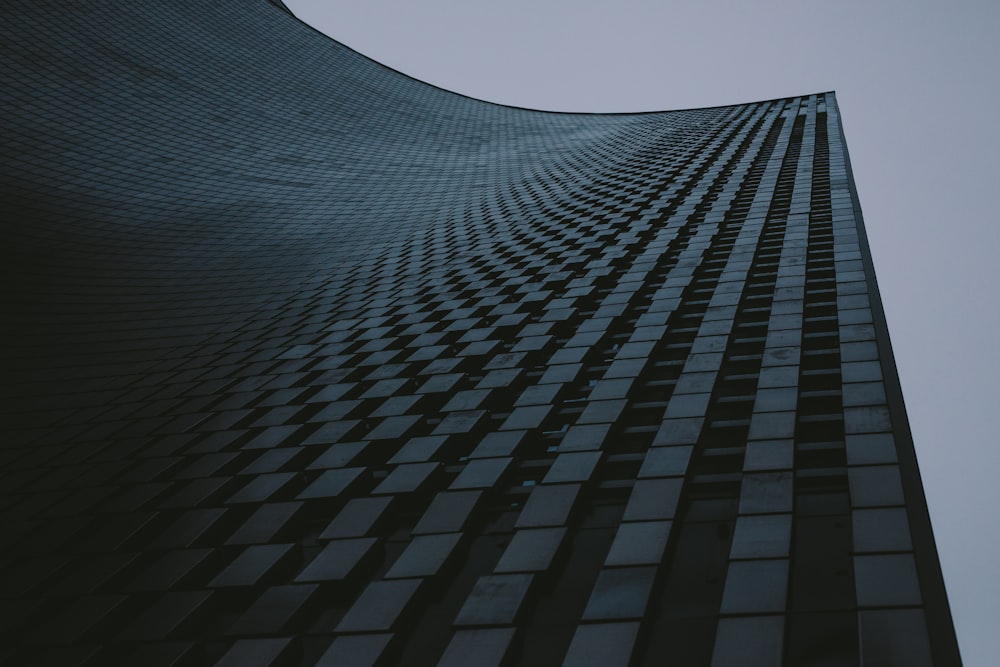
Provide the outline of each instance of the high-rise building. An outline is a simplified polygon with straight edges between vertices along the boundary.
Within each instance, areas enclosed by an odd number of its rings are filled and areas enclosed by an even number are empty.
[[[562,114],[503,107],[444,92],[381,66],[312,31],[275,3],[247,0],[55,3],[17,0],[1,8],[4,63],[3,160],[5,317],[2,474],[2,663],[14,665],[230,665],[653,666],[959,665],[957,648],[834,95],[826,93],[724,107],[644,114]]]

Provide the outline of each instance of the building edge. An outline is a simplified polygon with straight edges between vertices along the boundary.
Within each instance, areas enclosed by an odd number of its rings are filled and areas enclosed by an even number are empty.
[[[832,95],[834,91],[820,91],[755,100],[721,104],[670,109],[659,109],[640,111],[605,112],[595,111],[565,111],[535,108],[496,102],[479,98],[442,87],[396,69],[377,60],[325,33],[296,15],[289,7],[279,0],[264,0],[280,10],[288,14],[301,24],[326,39],[333,42],[378,66],[397,75],[442,92],[478,103],[503,108],[543,114],[585,116],[637,116],[688,112],[713,109],[720,109],[769,103],[826,94]]]
[[[918,464],[912,435],[905,407],[902,389],[890,339],[888,325],[877,282],[873,259],[865,228],[861,206],[856,186],[840,109],[835,92],[831,91],[829,95],[837,112],[836,120],[840,144],[844,154],[847,179],[859,241],[881,365],[900,468],[917,569],[928,627],[928,635],[931,645],[933,664],[939,667],[960,667],[962,663],[944,580]]]

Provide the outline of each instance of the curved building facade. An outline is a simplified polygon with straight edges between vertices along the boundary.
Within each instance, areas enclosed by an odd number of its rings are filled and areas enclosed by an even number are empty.
[[[715,108],[640,114],[558,114],[499,106],[443,91],[378,65],[300,23],[280,4],[262,0],[42,2],[15,0],[3,4],[4,369],[3,373],[1,663],[54,665],[619,666],[958,665],[958,653],[834,96],[827,93]]]

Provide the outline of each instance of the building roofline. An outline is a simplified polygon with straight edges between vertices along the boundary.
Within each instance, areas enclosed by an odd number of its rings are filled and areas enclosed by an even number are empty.
[[[426,81],[391,67],[324,33],[299,17],[286,5],[280,0],[265,0],[280,10],[288,14],[297,21],[331,42],[352,52],[378,66],[422,85],[456,96],[492,106],[537,113],[562,115],[603,116],[638,116],[696,111],[762,104],[823,94],[835,97],[835,90],[817,91],[803,94],[733,103],[674,109],[615,112],[565,111],[533,108],[490,101],[448,89]]]

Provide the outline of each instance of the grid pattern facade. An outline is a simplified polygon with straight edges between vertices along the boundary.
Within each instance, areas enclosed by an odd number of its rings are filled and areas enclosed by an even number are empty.
[[[6,312],[3,385],[1,663],[62,665],[619,666],[957,665],[958,655],[834,97],[828,93],[710,109],[623,115],[552,114],[492,105],[435,89],[378,65],[315,32],[264,0],[210,2],[8,2],[0,9],[6,69],[3,126]]]

